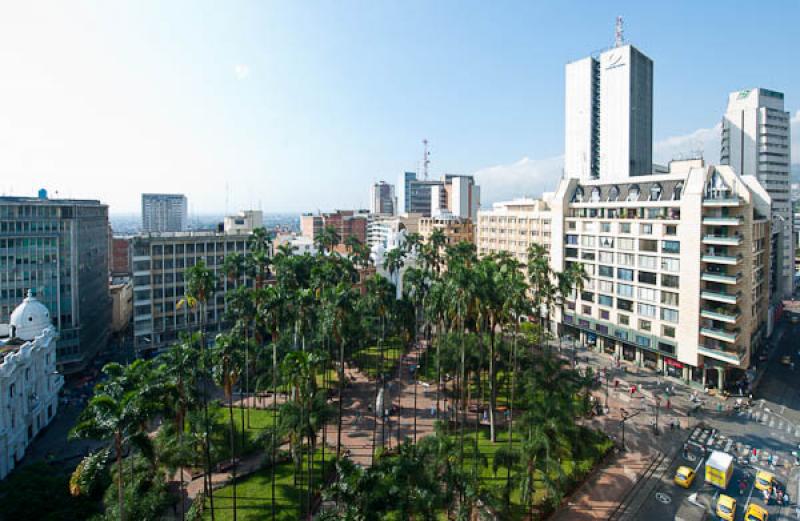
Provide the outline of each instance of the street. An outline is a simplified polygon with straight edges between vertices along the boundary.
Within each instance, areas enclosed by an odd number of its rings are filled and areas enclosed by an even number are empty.
[[[689,419],[690,430],[682,433],[689,452],[685,453],[682,447],[662,438],[659,447],[667,456],[663,465],[649,476],[644,476],[634,487],[634,493],[626,499],[615,519],[640,519],[672,521],[681,504],[690,499],[713,510],[720,494],[724,493],[737,500],[736,520],[744,519],[745,510],[750,502],[765,506],[762,494],[754,485],[755,472],[762,471],[772,472],[789,495],[790,505],[779,505],[773,500],[766,506],[770,520],[800,519],[796,511],[797,501],[800,497],[800,470],[792,453],[800,443],[800,390],[795,370],[788,364],[781,363],[784,356],[791,356],[797,361],[797,337],[800,333],[800,326],[783,322],[780,327],[785,328],[780,340],[770,354],[762,380],[755,392],[752,406],[736,409],[737,398],[724,400],[700,395],[703,409]],[[734,456],[734,474],[725,492],[705,482],[704,462],[714,449]],[[675,484],[673,480],[678,466],[692,467],[697,474],[691,486],[685,489]],[[684,413],[693,403],[687,387],[675,385],[673,403]],[[649,384],[643,379],[630,378],[646,389]]]

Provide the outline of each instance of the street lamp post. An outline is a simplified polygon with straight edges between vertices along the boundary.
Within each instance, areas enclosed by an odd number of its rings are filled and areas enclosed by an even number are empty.
[[[655,396],[655,417],[654,430],[654,434],[657,435],[659,434],[658,425],[658,416],[660,405],[660,398],[659,396]]]
[[[626,410],[622,408],[622,419],[620,423],[621,423],[622,433],[622,450],[624,451],[626,450],[625,439],[625,423],[628,418],[628,414]]]
[[[605,401],[604,408],[608,408],[609,386],[609,374],[608,367],[604,368],[605,390]]]

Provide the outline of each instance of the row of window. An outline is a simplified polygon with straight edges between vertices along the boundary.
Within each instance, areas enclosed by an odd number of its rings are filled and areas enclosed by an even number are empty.
[[[567,234],[565,237],[565,244],[569,246],[575,246],[579,245],[585,248],[593,248],[597,247],[606,248],[614,248],[616,242],[616,248],[625,251],[637,251],[637,239],[629,238],[619,238],[604,236],[600,236],[580,235]],[[651,252],[659,252],[659,241],[652,239],[638,239],[638,251]],[[662,240],[660,249],[661,253],[670,254],[680,254],[680,242],[676,240]]]
[[[587,232],[596,233],[599,225],[600,233],[612,233],[614,223],[609,222],[583,221],[581,224],[582,231]],[[639,223],[638,232],[642,235],[653,235],[656,224],[650,223]],[[632,223],[616,223],[617,233],[628,234],[632,233]],[[665,224],[663,227],[663,234],[672,236],[677,235],[677,225],[671,224]],[[567,221],[567,230],[576,230],[577,226],[577,221]]]

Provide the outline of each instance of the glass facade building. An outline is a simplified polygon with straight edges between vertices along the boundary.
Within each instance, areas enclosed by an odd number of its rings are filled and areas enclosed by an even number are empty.
[[[98,201],[16,197],[0,197],[0,323],[8,320],[12,311],[31,288],[39,300],[49,309],[60,335],[57,346],[57,362],[60,373],[69,374],[81,371],[106,344],[110,330],[111,306],[108,285],[108,208]]]

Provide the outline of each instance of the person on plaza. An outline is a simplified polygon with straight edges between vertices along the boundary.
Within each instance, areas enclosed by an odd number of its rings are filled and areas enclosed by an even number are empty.
[[[431,413],[431,417],[434,417],[436,414],[436,409],[435,405],[431,405],[430,411]]]
[[[614,381],[614,389],[617,390],[619,386],[619,381],[620,380],[616,379]]]
[[[667,409],[671,409],[671,402],[669,398],[666,401],[666,407]]]

